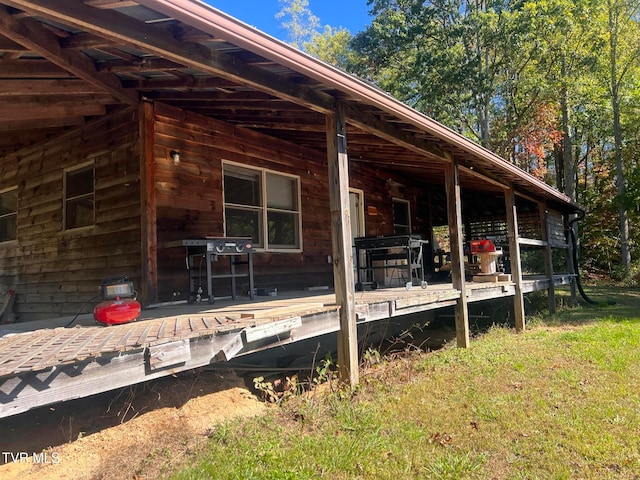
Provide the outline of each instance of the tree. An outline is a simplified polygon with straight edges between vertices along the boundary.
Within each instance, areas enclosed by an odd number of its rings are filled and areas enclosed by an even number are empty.
[[[551,103],[539,103],[533,111],[533,115],[516,130],[517,146],[515,154],[515,163],[536,177],[551,182],[548,177],[549,171],[547,163],[547,158],[554,149],[562,144],[564,133],[558,129],[557,107]]]
[[[319,18],[312,14],[308,7],[308,0],[278,0],[282,8],[276,15],[276,19],[282,20],[281,24],[288,33],[289,44],[299,49],[303,49],[304,43],[309,41],[310,39],[320,26],[320,22]]]
[[[616,184],[617,190],[621,262],[623,268],[628,269],[631,265],[631,253],[629,241],[629,225],[627,208],[624,201],[626,183],[623,156],[623,136],[621,120],[621,104],[623,100],[625,84],[633,69],[638,67],[638,58],[640,46],[640,37],[638,29],[638,17],[639,2],[635,0],[606,0],[606,7],[607,27],[606,34],[609,48],[608,57],[609,66],[610,98],[613,116],[614,153],[616,174]]]
[[[640,109],[640,0],[369,0],[373,22],[364,30],[356,34],[347,46],[348,38],[331,29],[316,35],[313,54],[358,74],[404,102],[491,149],[503,157],[557,187],[573,199],[582,201],[590,208],[588,240],[591,246],[585,253],[599,256],[591,265],[611,268],[613,262],[619,262],[627,269],[640,239],[640,229],[628,228],[640,219],[640,173],[640,130],[637,120]],[[614,205],[618,208],[619,226],[612,222]]]
[[[465,135],[494,150],[514,162],[517,148],[514,136],[521,127],[535,117],[539,108],[550,103],[539,97],[543,84],[541,74],[532,67],[537,52],[534,33],[522,0],[434,0],[423,2],[408,0],[371,0],[373,20],[369,27],[355,36],[352,46],[361,58],[357,72],[412,106]]]
[[[376,83],[383,89],[416,108],[474,138],[479,141],[484,135],[479,126],[487,124],[474,114],[479,110],[473,103],[482,97],[481,88],[470,89],[471,68],[476,59],[470,59],[462,45],[462,38],[464,33],[462,1],[444,2],[437,6],[430,2],[417,2],[409,0],[374,0],[368,3],[372,7],[373,21],[366,30],[356,35],[353,46],[363,60],[358,73]]]
[[[544,1],[526,1],[522,8],[522,20],[530,24],[531,28],[527,33],[525,50],[532,59],[527,68],[518,79],[519,83],[526,78],[527,83],[537,85],[537,89],[529,89],[521,103],[533,102],[533,113],[543,105],[555,108],[557,119],[556,131],[562,132],[560,142],[556,143],[548,158],[549,164],[553,164],[554,175],[549,175],[548,180],[572,199],[576,199],[577,167],[584,150],[583,132],[591,131],[589,124],[594,118],[584,113],[585,105],[589,109],[601,103],[601,93],[593,87],[594,46],[588,34],[593,28],[593,18],[587,0],[548,0]]]
[[[322,33],[316,32],[313,33],[311,39],[303,44],[305,51],[317,58],[325,62],[343,69],[349,71],[356,62],[355,57],[355,53],[350,47],[352,36],[348,29],[340,28],[334,28],[326,24]]]

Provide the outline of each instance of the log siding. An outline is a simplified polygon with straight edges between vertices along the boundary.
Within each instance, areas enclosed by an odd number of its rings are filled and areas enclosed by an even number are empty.
[[[17,240],[0,244],[0,284],[17,292],[15,311],[19,321],[70,315],[90,311],[94,304],[88,303],[98,292],[102,279],[109,276],[128,275],[137,283],[140,277],[140,220],[137,109],[128,109],[5,157],[0,178],[0,189],[18,184]],[[94,225],[71,230],[64,231],[64,172],[89,162],[95,163]]]
[[[183,238],[224,235],[223,163],[227,163],[270,171],[298,178],[300,187],[302,234],[302,251],[260,251],[253,256],[256,285],[261,288],[300,289],[304,286],[333,286],[332,255],[327,161],[326,153],[303,147],[249,130],[156,102],[155,107],[155,142],[158,246],[158,298],[160,302],[186,298],[189,292],[183,249],[161,248],[166,243]],[[414,232],[427,234],[427,201],[424,187],[399,175],[355,162],[350,164],[350,187],[364,190],[365,212],[365,230],[367,235],[393,235],[393,198],[400,198],[410,202]],[[180,163],[176,166],[170,156],[171,150],[180,151]],[[389,187],[389,179],[394,179],[393,185],[402,184],[403,188],[398,191]],[[375,215],[366,215],[368,205],[372,207]],[[227,263],[221,262],[220,269]]]

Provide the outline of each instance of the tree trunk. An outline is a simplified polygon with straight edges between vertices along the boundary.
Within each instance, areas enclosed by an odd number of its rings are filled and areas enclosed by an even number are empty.
[[[629,268],[631,264],[631,256],[629,242],[629,228],[628,213],[624,202],[625,188],[626,183],[625,179],[622,150],[622,138],[620,116],[620,109],[618,93],[618,85],[615,85],[615,94],[612,95],[613,123],[615,150],[616,180],[617,191],[619,203],[619,224],[621,263],[622,267]],[[612,87],[614,87],[614,83],[612,80]]]
[[[571,119],[569,105],[568,90],[566,84],[566,79],[567,75],[565,59],[563,57],[561,70],[562,74],[562,87],[561,100],[562,122],[563,139],[562,144],[562,161],[563,181],[561,186],[559,186],[564,193],[573,200],[576,200],[575,181],[575,164],[573,160],[572,150],[572,135],[570,123]]]
[[[618,28],[618,16],[614,6],[609,1],[609,31],[610,53],[611,93],[611,100],[613,116],[614,149],[616,173],[616,182],[619,206],[619,225],[621,265],[625,269],[630,267],[631,263],[631,257],[629,243],[629,227],[628,216],[624,201],[625,189],[625,178],[622,151],[622,135],[620,115],[620,82],[618,78],[617,52]]]

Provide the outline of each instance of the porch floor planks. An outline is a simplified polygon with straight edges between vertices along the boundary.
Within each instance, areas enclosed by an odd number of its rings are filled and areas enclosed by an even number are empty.
[[[45,329],[0,336],[0,378],[26,372],[44,370],[58,365],[140,348],[175,340],[224,334],[288,318],[335,310],[335,296],[331,293],[317,295],[306,292],[290,298],[274,298],[245,303],[235,302],[214,306],[185,306],[181,309],[157,310],[146,310],[141,321],[107,327],[97,326]],[[450,299],[460,294],[448,284],[428,285],[425,290],[415,286],[408,291],[403,287],[357,292],[355,298],[357,305],[363,306],[397,302],[397,305],[413,306],[432,305],[443,299]],[[468,293],[474,289],[494,289],[492,295],[496,298],[503,296],[499,284],[472,284],[467,284]],[[254,318],[241,318],[243,314]]]
[[[39,343],[39,338],[45,337],[49,336],[49,331],[45,330],[38,330],[40,331],[30,332],[27,334],[19,334],[12,337],[10,342],[0,342],[0,365],[9,361],[25,348],[35,348]]]
[[[68,353],[63,350],[59,353],[67,355],[60,359],[60,361],[64,363],[69,362],[76,360],[82,360],[90,356],[85,354],[92,351],[87,348],[95,339],[96,335],[91,332],[87,332],[84,336],[84,341],[78,345],[74,345],[75,348],[72,350],[68,348]]]
[[[143,345],[147,338],[149,333],[153,327],[153,323],[150,322],[143,331],[140,335],[138,341]]]
[[[109,333],[105,335],[97,335],[94,337],[94,341],[99,342],[97,345],[93,345],[89,351],[94,352],[100,352],[104,351],[104,350],[114,336],[115,337],[119,332],[115,329],[111,329]],[[91,356],[90,354],[86,356]]]
[[[121,352],[180,339],[227,333],[261,325],[289,317],[335,310],[335,296],[331,294],[313,295],[313,301],[306,295],[296,298],[278,298],[243,304],[238,303],[210,309],[195,315],[174,315],[107,327],[99,326],[47,329],[0,337],[0,378],[21,372],[42,370],[65,363],[98,357],[105,354]],[[375,292],[364,292],[357,301],[382,302],[398,296],[412,295],[402,289],[399,294],[394,288]],[[220,324],[221,313],[224,320]],[[240,318],[244,315],[250,318]]]
[[[175,340],[229,332],[255,323],[256,321],[232,322],[212,328],[212,322],[194,322],[192,316],[153,319],[108,327],[93,326],[85,327],[46,329],[0,337],[0,378],[20,373],[44,370],[57,365],[98,357],[105,354],[120,352]]]
[[[52,358],[69,343],[82,334],[81,329],[72,329],[75,331],[69,332],[59,331],[50,338],[44,338],[34,351],[33,346],[23,355],[18,360],[13,367],[18,372],[44,368],[43,365],[52,363]]]

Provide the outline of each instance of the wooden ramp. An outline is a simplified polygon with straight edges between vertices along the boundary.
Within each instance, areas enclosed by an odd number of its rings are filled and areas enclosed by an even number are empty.
[[[217,361],[227,361],[242,352],[288,336],[292,330],[301,327],[305,315],[325,317],[337,316],[337,307],[318,302],[310,303],[297,301],[290,305],[270,308],[257,302],[248,309],[242,305],[195,313],[165,316],[110,327],[90,326],[62,327],[6,334],[0,338],[0,418],[23,412],[36,407],[89,395],[204,366]],[[158,310],[154,315],[166,315],[166,311]]]
[[[38,371],[52,367],[100,357],[111,353],[122,352],[142,347],[160,344],[165,342],[227,332],[248,326],[248,322],[237,322],[233,320],[190,316],[186,317],[167,318],[107,327],[83,327],[67,328],[61,327],[51,330],[40,330],[7,336],[0,338],[0,377],[31,371]]]
[[[250,313],[233,311],[229,316],[223,309],[219,315],[184,315],[160,318],[107,327],[97,326],[79,326],[72,328],[41,329],[30,332],[6,335],[0,338],[0,378],[25,372],[36,372],[54,367],[146,347],[152,347],[171,342],[209,336],[216,336],[245,331],[252,338],[257,338],[275,331],[272,324],[284,318],[297,318],[301,313],[308,314],[326,310],[324,304],[316,302],[312,303],[302,302],[284,307],[264,308],[254,308]]]

